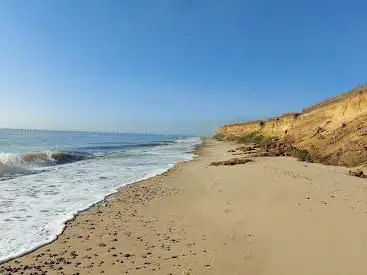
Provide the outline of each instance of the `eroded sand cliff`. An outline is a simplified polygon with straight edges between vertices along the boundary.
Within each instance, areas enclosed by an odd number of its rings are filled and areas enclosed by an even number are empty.
[[[351,92],[325,101],[306,109],[301,113],[294,113],[286,114],[280,117],[270,119],[266,121],[257,121],[240,124],[225,125],[216,133],[224,139],[231,137],[255,133],[268,137],[277,138],[299,149],[305,149],[315,156],[315,160],[322,163],[352,167],[367,164],[367,85],[356,88]]]

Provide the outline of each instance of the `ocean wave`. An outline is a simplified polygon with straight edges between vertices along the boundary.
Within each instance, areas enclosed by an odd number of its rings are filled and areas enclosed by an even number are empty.
[[[144,143],[139,142],[135,143],[114,143],[80,147],[74,151],[50,151],[21,154],[5,153],[0,153],[0,179],[2,180],[19,176],[37,173],[44,171],[39,168],[42,168],[65,164],[81,161],[94,158],[109,158],[134,157],[138,156],[142,157],[143,152],[137,151],[131,151],[129,149],[165,146],[173,145],[178,143],[183,144],[193,144],[201,140],[200,139],[194,138],[180,138],[176,140],[171,140],[155,141]]]
[[[14,175],[22,175],[31,173],[31,171],[25,167],[24,168],[23,162],[21,156],[15,154],[3,153],[4,154],[0,154],[0,178],[7,178]]]
[[[128,144],[125,143],[123,144],[119,144],[111,143],[113,144],[103,145],[87,146],[79,148],[81,150],[102,150],[106,151],[111,150],[118,150],[135,148],[140,147],[154,147],[158,146],[169,145],[174,143],[174,141],[161,141],[157,142],[144,143]]]
[[[40,152],[36,153],[29,153],[22,155],[18,154],[4,153],[0,153],[0,178],[16,176],[17,175],[23,175],[32,174],[36,172],[32,169],[38,168],[58,165],[70,163],[87,159],[89,157],[87,154],[74,152]]]
[[[81,152],[42,152],[38,153],[31,153],[25,154],[22,158],[22,159],[25,163],[30,165],[45,166],[49,166],[65,164],[84,160],[90,157],[88,154]]]
[[[201,142],[201,138],[197,137],[189,137],[185,138],[181,137],[177,139],[173,142],[178,143],[186,143],[197,144]]]

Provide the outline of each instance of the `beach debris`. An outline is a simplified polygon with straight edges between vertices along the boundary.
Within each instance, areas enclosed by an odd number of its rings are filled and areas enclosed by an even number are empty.
[[[256,144],[249,144],[249,145],[239,147],[235,150],[239,151],[246,152],[258,151],[260,148],[260,146]]]
[[[236,165],[250,163],[248,162],[253,162],[254,160],[246,158],[235,158],[228,160],[224,161],[214,162],[210,163],[211,166],[222,166],[220,165],[231,166]]]
[[[354,171],[352,170],[349,171],[349,175],[362,178],[367,178],[367,175],[365,174],[364,173],[361,169],[358,169]]]
[[[291,145],[278,141],[274,140],[273,142],[264,144],[265,145],[261,145],[254,143],[248,144],[244,146],[239,147],[234,150],[236,151],[231,154],[235,155],[245,154],[249,157],[271,157],[284,156],[288,156],[292,155],[293,149]]]

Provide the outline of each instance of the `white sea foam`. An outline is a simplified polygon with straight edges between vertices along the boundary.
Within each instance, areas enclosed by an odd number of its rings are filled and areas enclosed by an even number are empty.
[[[5,153],[0,153],[0,178],[3,177],[8,177],[14,175],[28,173],[29,171],[24,165],[22,157],[17,154]]]
[[[58,166],[49,167],[43,172],[0,181],[0,262],[3,262],[32,250],[55,239],[63,231],[65,222],[71,219],[79,212],[102,200],[107,196],[117,191],[119,187],[162,173],[179,161],[186,161],[192,159],[194,146],[200,143],[200,139],[194,139],[186,140],[182,139],[175,143],[150,148],[148,147],[136,148],[130,151],[122,157],[100,157]],[[25,169],[23,157],[13,154],[0,154],[0,170],[5,176],[9,169]]]

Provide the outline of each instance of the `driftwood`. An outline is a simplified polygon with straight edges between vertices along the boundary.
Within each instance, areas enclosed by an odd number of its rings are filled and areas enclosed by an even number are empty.
[[[210,163],[211,166],[222,166],[220,165],[231,166],[236,165],[250,163],[248,162],[253,162],[254,160],[246,158],[235,158],[228,160],[224,161],[214,162]]]
[[[356,169],[358,170],[352,171],[353,170],[349,171],[349,174],[352,176],[363,178],[367,178],[367,174],[366,176],[363,171],[360,169]]]

